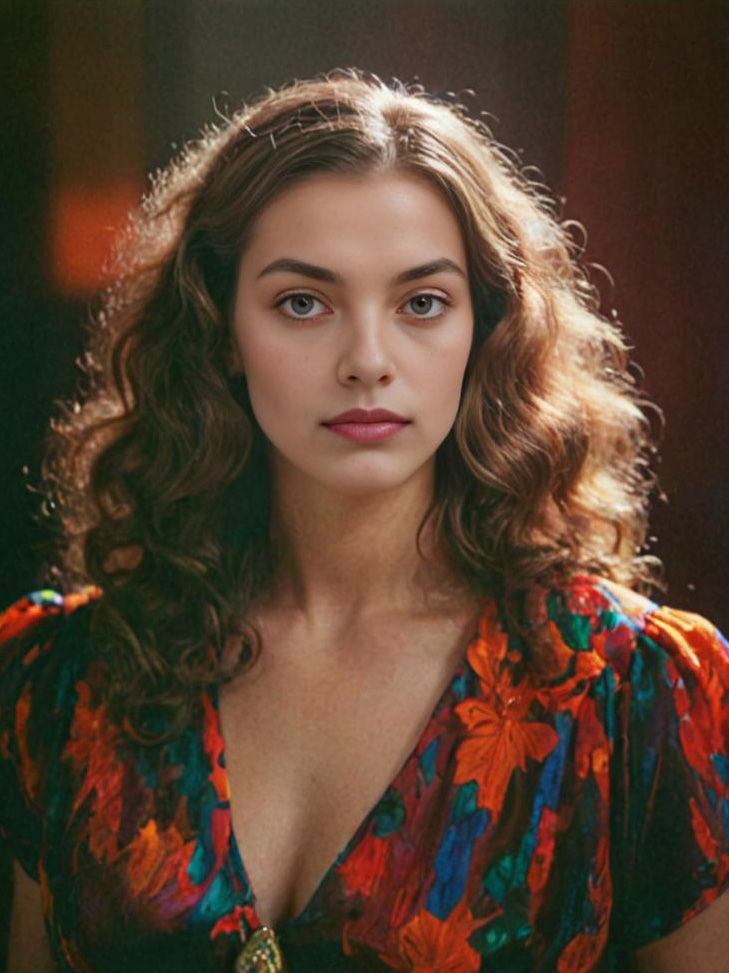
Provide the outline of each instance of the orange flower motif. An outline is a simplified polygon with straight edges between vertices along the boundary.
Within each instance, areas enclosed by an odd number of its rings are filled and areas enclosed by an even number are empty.
[[[527,758],[543,761],[558,743],[558,733],[548,724],[525,720],[531,701],[531,696],[513,696],[505,705],[478,700],[468,700],[456,706],[455,711],[469,731],[469,737],[460,744],[456,757],[457,768],[453,779],[459,784],[474,780],[478,786],[478,805],[497,813],[501,810],[511,777],[516,768],[525,769]]]
[[[446,920],[441,920],[426,911],[421,911],[399,931],[399,948],[400,960],[395,967],[413,973],[478,973],[481,967],[481,955],[467,943],[468,938],[485,920],[474,920],[471,912],[466,905],[460,904]],[[390,965],[394,962],[389,956],[381,955],[382,959]]]
[[[497,609],[494,602],[490,602],[481,617],[479,625],[479,638],[469,647],[467,655],[469,663],[486,687],[496,686],[500,680],[510,682],[510,673],[506,672],[499,676],[500,665],[508,658],[508,636],[504,633],[499,624]]]
[[[91,795],[92,799],[89,824],[90,836],[90,849],[98,861],[111,861],[118,856],[118,834],[121,822],[121,799],[124,771],[124,764],[117,751],[119,732],[108,718],[105,704],[91,707],[91,689],[85,681],[77,684],[78,698],[69,740],[64,756],[71,761],[81,778],[73,807],[75,813]]]
[[[475,780],[479,788],[478,804],[496,813],[501,810],[511,777],[516,768],[525,769],[527,758],[542,760],[557,746],[559,737],[552,725],[526,719],[535,698],[535,690],[525,679],[514,685],[508,654],[508,638],[499,628],[494,607],[484,614],[480,630],[481,637],[469,648],[469,663],[479,676],[484,699],[467,699],[455,707],[455,712],[468,730],[468,736],[460,745],[456,755],[455,783]]]
[[[155,821],[151,819],[137,834],[128,847],[130,856],[126,871],[130,894],[135,897],[156,895],[170,882],[174,879],[177,871],[179,854],[184,845],[181,837],[173,827],[160,832]]]
[[[344,881],[348,894],[361,893],[366,896],[371,895],[377,882],[384,874],[388,857],[389,845],[388,840],[372,835],[352,849],[350,853],[338,868],[338,872]]]

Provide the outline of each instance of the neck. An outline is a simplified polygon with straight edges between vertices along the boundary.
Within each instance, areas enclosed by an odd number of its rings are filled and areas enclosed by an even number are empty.
[[[359,495],[338,493],[302,477],[287,477],[276,481],[272,514],[274,535],[280,552],[279,570],[266,600],[303,618],[312,625],[323,618],[340,628],[374,616],[395,616],[443,610],[456,599],[463,603],[467,584],[458,576],[450,552],[439,544],[429,523],[421,533],[422,558],[415,545],[418,526],[427,509],[434,489],[434,470],[429,470],[394,489]]]

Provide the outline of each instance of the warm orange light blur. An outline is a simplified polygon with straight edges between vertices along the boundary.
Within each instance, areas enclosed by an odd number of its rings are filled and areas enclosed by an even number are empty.
[[[116,234],[124,227],[128,212],[137,205],[142,191],[140,187],[127,184],[112,184],[107,186],[92,188],[80,185],[61,186],[52,196],[50,218],[50,262],[53,287],[65,296],[80,299],[88,298],[106,284],[105,271]]]

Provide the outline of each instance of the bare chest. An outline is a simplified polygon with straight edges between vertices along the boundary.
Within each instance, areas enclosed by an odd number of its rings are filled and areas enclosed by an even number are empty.
[[[260,666],[220,693],[220,717],[225,744],[234,832],[256,900],[256,911],[262,922],[272,925],[301,913],[339,854],[402,767],[419,740],[475,630],[477,620],[472,613],[440,623],[372,635],[369,646],[353,645],[350,653],[315,652],[293,633],[288,633],[284,652],[265,640]]]

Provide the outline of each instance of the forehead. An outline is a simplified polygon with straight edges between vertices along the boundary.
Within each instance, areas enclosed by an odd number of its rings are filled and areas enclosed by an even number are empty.
[[[254,262],[286,251],[286,256],[317,256],[323,261],[358,259],[375,254],[383,261],[446,256],[465,262],[465,248],[460,224],[443,192],[426,178],[406,173],[354,175],[323,173],[310,176],[276,196],[260,214],[253,225],[243,262]]]

